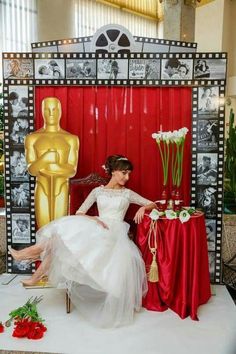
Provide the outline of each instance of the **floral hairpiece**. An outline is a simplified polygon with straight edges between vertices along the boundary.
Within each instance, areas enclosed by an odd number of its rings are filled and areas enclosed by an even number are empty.
[[[128,160],[128,158],[124,157],[120,157],[122,158],[118,158],[117,161],[124,160]]]

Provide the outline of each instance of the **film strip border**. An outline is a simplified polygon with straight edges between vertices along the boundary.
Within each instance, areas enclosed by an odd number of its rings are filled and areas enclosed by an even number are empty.
[[[105,54],[85,53],[3,53],[3,76],[6,84],[27,85],[38,85],[42,84],[55,85],[103,85],[168,86],[188,86],[225,85],[227,61],[227,53],[176,53],[168,54],[164,53],[160,54],[154,53],[132,53],[128,54],[110,53]],[[15,77],[9,69],[13,60],[22,61],[23,70]],[[166,71],[171,66],[177,70],[177,65],[182,66],[185,74],[176,74],[172,75]],[[208,70],[206,74],[202,73],[199,76],[198,66],[203,60]],[[54,67],[49,73],[47,68],[49,64]]]
[[[92,40],[93,36],[89,36],[85,37],[82,37],[66,39],[46,41],[44,42],[36,42],[31,44],[32,51],[35,52],[49,51],[54,52],[68,52],[71,46],[72,52],[75,47],[81,52],[89,52],[90,44]],[[188,42],[171,40],[159,39],[155,38],[134,36],[134,39],[137,43],[137,47],[141,52],[145,52],[148,48],[147,45],[151,45],[151,49],[157,48],[159,52],[167,52],[178,51],[178,49],[182,50],[195,52],[197,49],[197,43],[193,42]]]
[[[34,196],[35,178],[29,175],[27,172],[25,163],[25,173],[17,173],[15,169],[16,161],[20,161],[23,165],[25,160],[24,143],[14,144],[12,142],[13,125],[17,120],[19,118],[12,118],[10,113],[9,96],[10,86],[4,86],[3,91],[5,124],[4,129],[5,153],[5,182],[6,214],[6,227],[7,245],[12,246],[16,249],[21,249],[35,243],[36,228],[35,221]],[[28,114],[21,119],[27,127],[27,133],[34,131],[34,86],[23,87],[28,99]],[[7,272],[12,273],[29,274],[35,270],[35,264],[24,261],[17,261],[13,260],[8,250],[7,259]],[[13,201],[13,185],[16,189],[25,184],[28,188],[29,196],[28,205],[15,207]],[[24,230],[20,230],[17,226],[20,222],[24,224]]]
[[[208,149],[199,149],[198,141],[199,133],[199,121],[202,119],[198,113],[199,111],[199,87],[193,88],[192,99],[192,107],[193,111],[192,120],[192,162],[191,205],[201,207],[203,203],[199,203],[199,196],[206,190],[210,190],[214,197],[211,202],[212,204],[213,214],[208,217],[206,210],[203,209],[207,220],[215,225],[213,230],[215,234],[214,246],[214,250],[208,248],[209,256],[209,268],[212,282],[218,283],[222,283],[222,258],[221,258],[223,222],[223,196],[224,148],[225,109],[224,105],[225,91],[225,86],[219,86],[219,107],[218,114],[215,118],[218,122],[218,134],[217,147],[212,155],[217,156],[217,182],[212,184],[202,185],[198,180],[198,174],[197,172],[198,168],[197,163],[199,162],[198,158],[198,154],[210,156]],[[212,117],[208,117],[209,121]]]

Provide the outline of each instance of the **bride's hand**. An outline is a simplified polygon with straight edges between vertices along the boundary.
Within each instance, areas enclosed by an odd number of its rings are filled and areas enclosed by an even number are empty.
[[[145,207],[143,206],[139,208],[134,217],[134,219],[135,223],[139,224],[139,222],[140,224],[144,216],[145,212]]]
[[[102,226],[103,228],[108,229],[109,229],[109,228],[106,223],[105,223],[101,220],[95,217],[96,220],[98,224]]]

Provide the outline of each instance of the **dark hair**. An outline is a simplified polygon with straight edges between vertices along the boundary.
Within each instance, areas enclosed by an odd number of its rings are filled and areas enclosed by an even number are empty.
[[[9,100],[14,100],[19,98],[19,96],[17,92],[13,91],[9,94]]]
[[[111,176],[113,171],[120,170],[127,170],[132,171],[133,169],[133,165],[125,156],[121,155],[113,155],[108,157],[107,158],[105,164],[105,169],[107,173],[107,174]]]
[[[203,160],[207,161],[205,160],[210,161],[211,161],[211,157],[207,156],[204,155],[203,158]]]
[[[38,69],[38,73],[42,75],[43,73],[44,75],[44,70],[48,68],[47,67],[46,65],[41,65]]]
[[[182,67],[184,67],[186,70],[186,76],[188,74],[189,70],[189,69],[185,63],[181,63],[178,68],[178,69]]]
[[[26,106],[27,108],[28,106],[28,98],[27,97],[23,97],[21,98],[22,104],[23,102]]]
[[[170,60],[169,58],[165,64],[165,68],[167,69],[169,67],[174,68],[178,68],[178,67],[180,63],[178,59],[176,58],[170,58]]]

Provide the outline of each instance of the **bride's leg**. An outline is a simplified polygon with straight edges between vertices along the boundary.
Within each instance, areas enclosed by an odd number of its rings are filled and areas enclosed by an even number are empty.
[[[41,263],[40,265],[30,278],[23,281],[22,282],[23,285],[28,286],[35,285],[41,279],[45,276],[47,275],[51,260],[51,254],[49,253],[44,259]]]
[[[35,245],[27,247],[23,249],[18,251],[14,249],[9,246],[8,249],[12,257],[16,260],[28,260],[40,258],[39,257],[44,248],[43,247],[41,244],[35,244]]]

